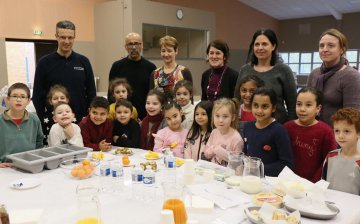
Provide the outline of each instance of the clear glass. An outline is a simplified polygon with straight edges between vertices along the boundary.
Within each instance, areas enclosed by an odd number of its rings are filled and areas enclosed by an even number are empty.
[[[245,155],[242,151],[240,154],[235,154],[229,153],[228,156],[228,168],[229,168],[235,172],[233,173],[237,176],[241,176],[243,175],[244,163],[243,158],[244,160]]]
[[[96,187],[91,185],[78,185],[76,191],[76,193],[78,201],[78,205],[77,220],[76,224],[102,224],[101,218],[100,207],[99,199],[98,198],[99,188]]]
[[[184,185],[179,183],[175,183],[165,182],[167,183],[162,183],[162,187],[164,192],[164,197],[165,199],[163,205],[163,209],[168,209],[173,211],[175,224],[186,224],[187,220],[187,214],[183,200],[184,194]]]

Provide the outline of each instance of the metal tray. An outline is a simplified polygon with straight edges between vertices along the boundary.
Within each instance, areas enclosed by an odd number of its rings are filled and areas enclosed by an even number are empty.
[[[299,211],[301,215],[302,216],[315,219],[325,220],[334,218],[340,211],[339,208],[338,208],[330,203],[325,202],[327,206],[332,212],[331,214],[326,214],[314,213],[312,212],[299,210]],[[291,212],[297,210],[290,205],[291,204],[286,203],[284,203],[284,207],[289,211]]]

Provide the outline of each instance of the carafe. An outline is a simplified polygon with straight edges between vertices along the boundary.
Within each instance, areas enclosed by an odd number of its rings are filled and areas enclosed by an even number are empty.
[[[79,185],[76,190],[77,197],[78,201],[78,207],[77,220],[76,224],[102,224],[100,212],[100,205],[98,197],[99,190],[100,189],[90,185]]]
[[[187,220],[187,215],[185,207],[183,200],[184,190],[184,185],[179,183],[169,182],[165,182],[161,184],[163,189],[165,199],[163,205],[163,209],[169,209],[173,211],[174,217],[174,223],[177,224],[186,224]]]
[[[255,194],[260,192],[261,190],[261,178],[264,178],[264,165],[260,158],[246,156],[243,160],[244,164],[243,177],[240,185],[240,189],[246,193],[251,194]]]

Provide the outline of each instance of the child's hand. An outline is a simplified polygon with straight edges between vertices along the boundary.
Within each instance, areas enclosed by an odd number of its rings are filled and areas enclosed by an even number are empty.
[[[106,151],[104,152],[109,151],[113,148],[112,147],[111,143],[107,143],[105,139],[103,140],[99,143],[99,149],[102,151]]]
[[[117,141],[119,137],[120,136],[113,136],[113,142],[117,142]]]
[[[5,168],[14,166],[13,165],[13,163],[0,163],[0,168]]]
[[[75,134],[74,127],[73,129],[72,123],[69,124],[64,127],[64,132],[67,138],[67,139],[71,139]]]

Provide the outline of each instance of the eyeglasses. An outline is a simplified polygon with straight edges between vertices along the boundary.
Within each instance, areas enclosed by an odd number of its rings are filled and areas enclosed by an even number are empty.
[[[16,100],[24,100],[30,98],[28,97],[23,95],[19,96],[15,95],[10,96],[11,99]]]
[[[129,42],[131,43],[127,43],[126,46],[129,48],[137,47],[141,46],[142,43],[140,42]]]

